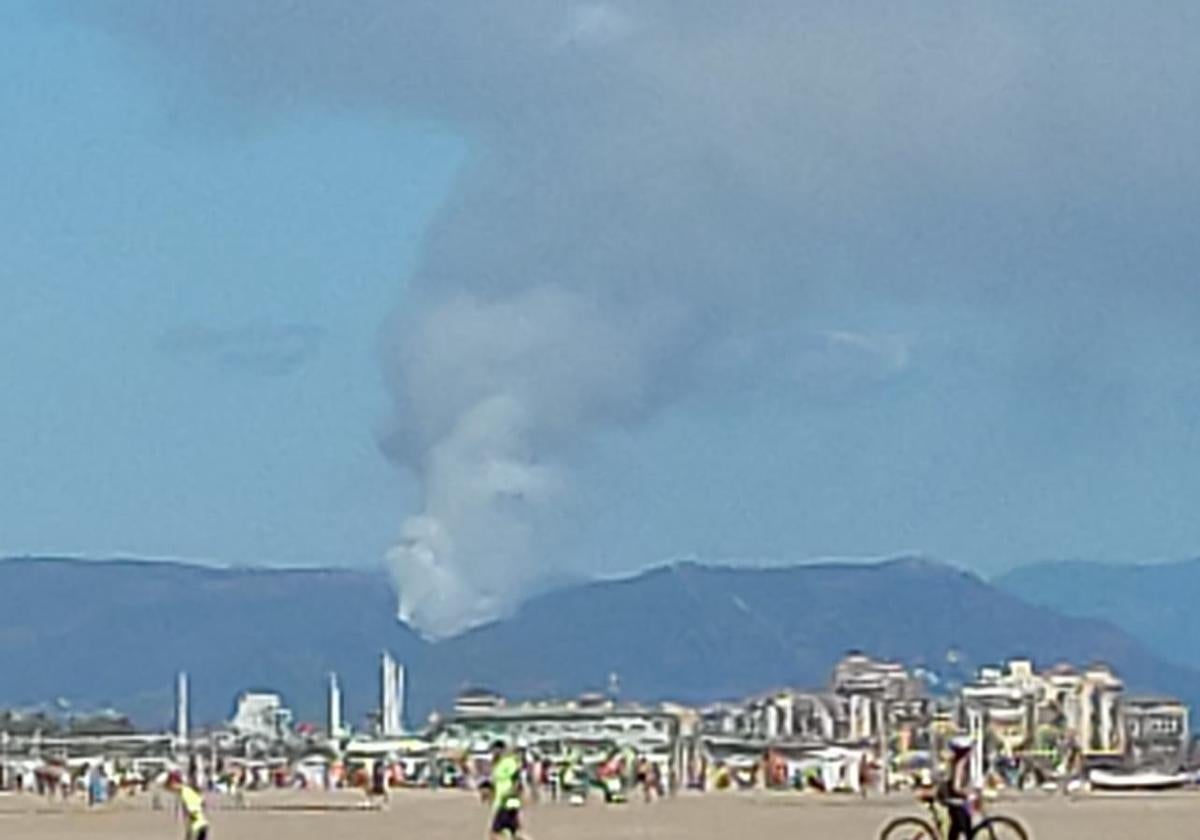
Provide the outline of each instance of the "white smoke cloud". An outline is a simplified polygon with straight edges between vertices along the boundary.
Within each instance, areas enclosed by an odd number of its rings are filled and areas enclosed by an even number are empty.
[[[1145,261],[1188,239],[1162,195],[1195,196],[1197,129],[1189,108],[1200,77],[1193,36],[1167,3],[1156,13],[1075,2],[1022,11],[994,4],[892,4],[719,0],[572,3],[548,0],[496,4],[362,0],[356,3],[128,0],[118,4],[83,4],[80,13],[164,52],[186,85],[194,68],[246,114],[315,101],[440,121],[467,136],[474,153],[454,195],[432,228],[403,313],[389,322],[384,361],[395,410],[385,449],[422,481],[423,509],[405,520],[391,562],[404,619],[437,637],[508,612],[555,567],[572,492],[574,449],[599,429],[638,422],[685,393],[738,386],[773,369],[779,386],[845,398],[845,387],[821,388],[822,380],[866,386],[909,372],[917,343],[908,328],[868,323],[892,307],[918,326],[935,321],[936,344],[977,346],[1009,318],[1022,323],[995,343],[1035,367],[1046,344],[1080,345],[1104,330],[1105,306],[1194,321],[1197,300],[1151,309],[1191,278],[1169,261],[1149,272]],[[1117,246],[1131,217],[1171,240],[1162,247],[1126,254]],[[1096,326],[1089,337],[1059,326],[1084,312]],[[975,359],[953,346],[949,358]]]
[[[405,522],[402,539],[388,558],[400,594],[400,617],[430,636],[443,636],[503,614],[544,575],[546,554],[552,550],[553,520],[569,488],[564,452],[586,430],[606,423],[631,421],[650,406],[652,365],[661,357],[651,347],[655,339],[644,331],[669,330],[669,323],[627,318],[577,293],[557,287],[538,287],[495,302],[460,295],[422,312],[419,323],[395,331],[404,337],[391,349],[391,376],[399,416],[388,448],[422,477],[425,509]]]

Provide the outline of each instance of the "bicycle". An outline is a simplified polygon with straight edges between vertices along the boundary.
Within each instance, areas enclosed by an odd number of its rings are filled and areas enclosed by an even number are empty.
[[[930,814],[928,819],[912,816],[899,817],[886,824],[880,835],[880,840],[946,840],[949,827],[949,814],[934,796],[920,796]],[[1029,840],[1029,834],[1023,825],[1014,818],[1001,815],[987,815],[973,825],[969,836],[970,840]],[[983,813],[982,800],[978,797],[971,797],[970,808],[973,817]]]

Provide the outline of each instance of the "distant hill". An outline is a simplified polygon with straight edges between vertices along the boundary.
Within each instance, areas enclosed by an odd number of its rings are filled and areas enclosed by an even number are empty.
[[[0,703],[32,703],[64,696],[77,703],[112,705],[151,725],[168,721],[172,715],[175,672],[185,668],[191,676],[193,708],[198,719],[226,719],[239,689],[271,687],[279,690],[307,717],[320,716],[326,672],[337,669],[363,709],[374,704],[373,683],[378,654],[386,646],[402,659],[414,659],[425,643],[394,619],[395,599],[384,579],[352,571],[215,569],[181,564],[17,558],[0,564]]]
[[[965,662],[976,665],[1025,654],[1042,663],[1106,661],[1119,670],[1133,689],[1167,691],[1200,701],[1200,678],[1195,671],[1163,662],[1124,632],[1103,621],[1065,617],[1002,592],[971,574],[922,560],[898,560],[875,565],[813,565],[774,569],[727,569],[686,564],[655,570],[626,581],[588,584],[529,602],[516,617],[449,642],[456,666],[484,681],[516,692],[565,691],[585,684],[598,686],[606,672],[619,673],[624,690],[637,697],[657,698],[670,695],[691,701],[733,696],[781,685],[823,686],[837,660],[850,648],[941,670],[950,648]],[[515,652],[543,663],[541,667],[513,668],[507,664]]]
[[[777,686],[824,686],[834,663],[850,648],[939,669],[952,647],[973,665],[1023,653],[1043,662],[1107,660],[1136,688],[1177,693],[1192,702],[1200,700],[1200,672],[1156,659],[1143,645],[1107,622],[1068,617],[1028,604],[962,571],[925,561],[903,560],[867,566],[831,564],[771,569],[732,569],[683,564],[655,569],[632,578],[578,585],[536,597],[513,617],[431,645],[394,619],[394,597],[383,576],[361,571],[214,569],[188,565],[17,558],[0,563],[0,705],[40,703],[64,696],[77,706],[115,706],[151,726],[170,721],[174,673],[185,668],[192,676],[194,716],[209,721],[226,718],[239,689],[279,689],[303,719],[322,720],[325,673],[339,671],[354,724],[376,704],[376,657],[386,647],[408,665],[414,719],[448,703],[462,687],[482,684],[513,695],[566,694],[605,687],[610,673],[618,675],[623,697],[649,700],[673,698],[691,702],[735,697]]]
[[[1134,565],[1110,565],[1082,562],[1043,563],[1019,568],[997,579],[996,585],[1026,600],[1070,615],[1107,619],[1132,634],[1162,657],[1188,666],[1200,668],[1200,650],[1192,641],[1200,637],[1200,558],[1180,562]]]

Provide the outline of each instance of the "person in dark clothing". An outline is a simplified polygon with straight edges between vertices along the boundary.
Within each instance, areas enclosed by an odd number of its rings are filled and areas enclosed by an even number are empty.
[[[939,792],[939,799],[947,809],[949,820],[947,840],[966,840],[971,836],[972,820],[969,805],[970,789],[970,770],[969,766],[973,744],[969,738],[955,738],[950,743],[951,756],[946,777]]]
[[[388,768],[384,760],[377,758],[372,767],[368,791],[368,799],[373,805],[380,806],[388,801]]]

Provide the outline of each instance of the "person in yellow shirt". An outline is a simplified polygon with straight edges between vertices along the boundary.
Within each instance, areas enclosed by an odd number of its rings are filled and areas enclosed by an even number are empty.
[[[530,840],[522,830],[520,814],[522,803],[521,762],[513,751],[509,750],[503,740],[492,744],[492,765],[489,785],[492,801],[492,819],[490,829],[490,840]]]
[[[194,788],[184,782],[182,774],[174,770],[167,778],[167,788],[178,795],[185,819],[185,840],[207,840],[209,825],[204,812],[204,804],[202,795]]]

